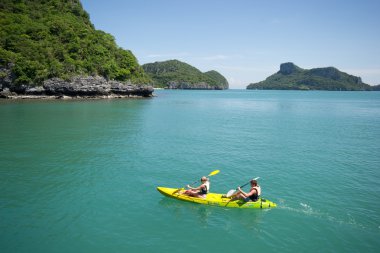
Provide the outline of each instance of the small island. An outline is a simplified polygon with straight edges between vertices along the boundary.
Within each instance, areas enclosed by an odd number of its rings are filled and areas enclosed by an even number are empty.
[[[157,88],[176,89],[192,89],[215,90],[221,90],[228,89],[229,85],[225,77],[219,73],[217,71],[213,70],[203,73],[196,68],[186,63],[176,60],[169,60],[167,61],[151,63],[142,65],[143,69],[150,77],[153,81],[153,85]]]
[[[309,70],[300,68],[293,63],[289,62],[280,65],[280,70],[276,73],[270,76],[263,81],[256,83],[252,83],[247,86],[247,89],[281,90],[318,90],[341,91],[366,91],[373,90],[371,86],[362,82],[360,77],[354,76],[340,71],[334,67],[318,68],[314,68]]]

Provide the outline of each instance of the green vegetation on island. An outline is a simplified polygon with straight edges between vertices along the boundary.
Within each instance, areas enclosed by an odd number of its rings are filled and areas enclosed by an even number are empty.
[[[256,89],[279,90],[326,90],[351,91],[372,90],[371,86],[362,82],[360,77],[357,77],[340,71],[334,67],[318,68],[314,68],[309,70],[303,69],[289,62],[281,64],[280,71],[270,76],[266,80],[256,83],[248,84],[247,89]]]
[[[228,83],[225,77],[221,75],[221,74],[214,70],[203,73],[196,68],[186,63],[176,60],[169,60],[167,61],[151,63],[142,65],[143,68],[148,75],[153,79],[153,83],[154,87],[160,88],[181,89],[228,89]]]
[[[27,85],[32,86],[41,85],[44,80],[57,77],[67,80],[74,76],[101,76],[107,79],[122,81],[129,81],[140,84],[151,81],[139,64],[132,52],[118,47],[113,36],[100,30],[96,30],[90,21],[88,12],[84,11],[79,0],[1,0],[0,5],[0,82],[4,82],[5,77],[11,80],[12,85]]]

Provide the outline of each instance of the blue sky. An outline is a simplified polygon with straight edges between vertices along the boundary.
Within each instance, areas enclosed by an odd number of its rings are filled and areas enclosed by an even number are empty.
[[[204,72],[210,70],[216,70],[227,78],[231,88],[244,88],[250,83],[261,81],[278,70],[281,63],[292,62],[304,69],[333,66],[350,74],[362,77],[363,82],[373,85],[380,84],[380,0],[374,0],[302,0],[187,0],[106,0],[80,0],[96,28],[112,34],[115,38],[118,45],[133,52],[140,64],[171,59],[177,59],[190,64]]]

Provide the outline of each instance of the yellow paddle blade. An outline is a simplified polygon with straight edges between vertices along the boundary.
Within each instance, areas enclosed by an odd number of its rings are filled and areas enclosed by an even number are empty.
[[[212,176],[217,174],[221,171],[220,170],[216,170],[212,172],[207,176]]]

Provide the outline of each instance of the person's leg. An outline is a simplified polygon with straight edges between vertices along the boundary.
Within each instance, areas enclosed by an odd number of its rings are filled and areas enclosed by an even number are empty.
[[[190,190],[188,190],[183,193],[189,196],[196,197],[197,197],[198,193],[196,191]]]
[[[234,200],[240,200],[244,198],[240,192],[236,193],[238,194],[232,196],[231,199]]]
[[[199,193],[197,192],[192,191],[187,195],[194,197],[198,197],[199,195]]]

